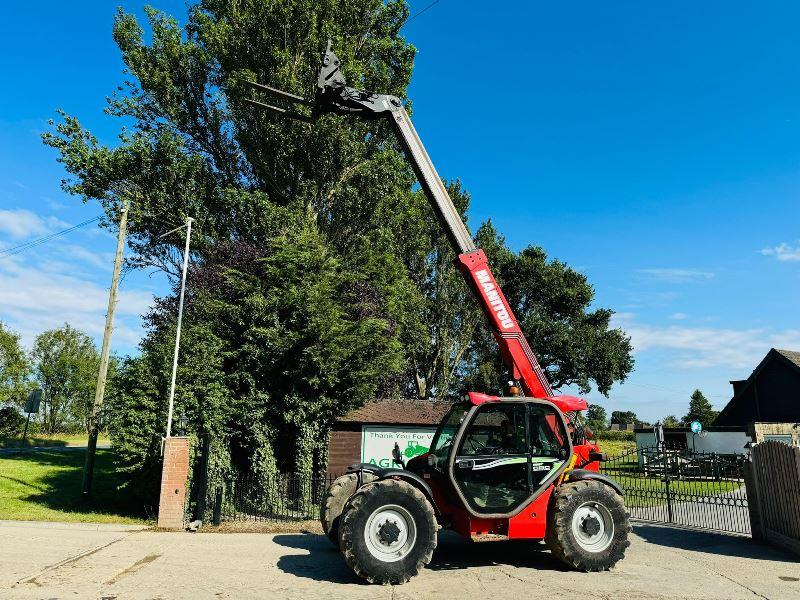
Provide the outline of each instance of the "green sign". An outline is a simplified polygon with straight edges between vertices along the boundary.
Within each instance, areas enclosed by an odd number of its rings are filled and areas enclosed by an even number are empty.
[[[385,468],[396,466],[392,459],[392,450],[396,442],[405,461],[414,457],[428,452],[433,437],[436,431],[435,427],[381,426],[363,425],[362,430],[361,461]]]

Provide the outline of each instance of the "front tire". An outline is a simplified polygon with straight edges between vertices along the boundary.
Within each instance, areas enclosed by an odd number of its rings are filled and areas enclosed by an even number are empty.
[[[401,584],[418,574],[419,570],[429,563],[437,543],[437,523],[431,504],[422,492],[407,482],[387,479],[363,487],[347,502],[341,517],[339,529],[340,548],[347,563],[357,575],[372,583],[387,584]]]
[[[630,544],[628,536],[631,530],[628,513],[621,496],[610,487],[598,481],[583,480],[562,484],[554,491],[548,514],[546,541],[553,555],[571,567],[583,571],[601,571],[608,570],[624,557],[625,550]]]
[[[348,473],[335,479],[326,492],[321,504],[320,515],[320,521],[324,532],[330,541],[338,547],[338,529],[340,517],[345,504],[356,491],[358,487],[358,473]],[[362,471],[362,483],[366,484],[375,480],[375,475],[367,471]]]

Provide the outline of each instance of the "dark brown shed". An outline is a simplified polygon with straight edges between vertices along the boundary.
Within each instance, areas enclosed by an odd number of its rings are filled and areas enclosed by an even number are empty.
[[[401,399],[403,400],[375,400],[347,414],[335,423],[330,435],[328,459],[328,474],[339,474],[345,471],[348,466],[360,462],[362,453],[362,434],[365,425],[398,426],[422,426],[435,428],[453,404],[441,401]]]

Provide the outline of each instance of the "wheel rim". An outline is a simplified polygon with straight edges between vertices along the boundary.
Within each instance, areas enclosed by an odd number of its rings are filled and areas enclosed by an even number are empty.
[[[575,539],[581,548],[589,552],[600,552],[606,549],[612,542],[614,535],[614,523],[610,511],[602,504],[595,502],[586,502],[577,508],[572,519],[572,531]]]
[[[417,532],[415,522],[409,511],[399,505],[385,505],[374,511],[368,518],[364,532],[366,546],[372,556],[384,562],[394,562],[402,559],[409,554],[415,543]]]

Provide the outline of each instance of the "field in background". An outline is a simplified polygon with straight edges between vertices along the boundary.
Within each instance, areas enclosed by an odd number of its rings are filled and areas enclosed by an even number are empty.
[[[0,455],[0,519],[81,522],[120,523],[136,524],[148,522],[147,515],[127,504],[117,488],[120,482],[114,470],[112,450],[102,449],[97,452],[92,500],[81,498],[82,470],[85,459],[85,450],[64,451],[48,450]]]
[[[637,446],[632,434],[630,439],[618,439],[619,436],[614,435],[616,439],[603,439],[603,433],[598,431],[597,438],[598,436],[597,442],[601,451],[605,453],[610,457],[618,456],[627,450],[633,449]]]
[[[85,447],[87,444],[87,434],[82,433],[78,434],[37,434],[33,436],[27,436],[26,443],[27,446],[52,447]],[[7,437],[0,437],[0,448],[15,448],[20,446],[20,437],[9,438]],[[110,440],[107,435],[101,435],[98,439],[98,445],[110,445]]]

